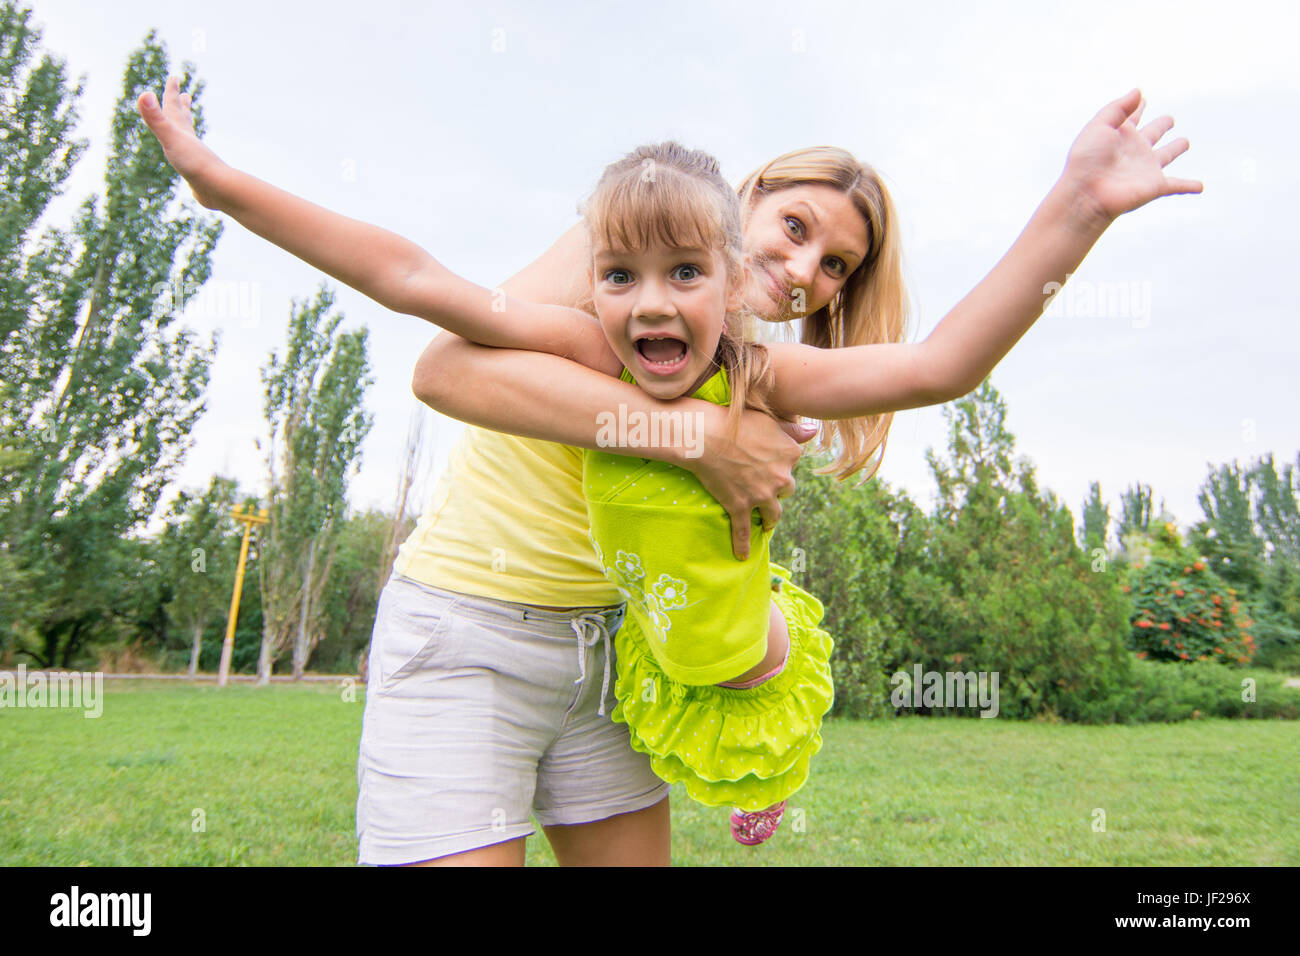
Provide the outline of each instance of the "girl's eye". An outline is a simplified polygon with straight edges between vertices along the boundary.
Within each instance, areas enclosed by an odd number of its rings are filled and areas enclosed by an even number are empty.
[[[688,281],[698,276],[702,272],[699,268],[693,265],[686,264],[678,267],[675,271],[678,276],[684,281]],[[682,278],[681,274],[684,271],[690,273]]]
[[[616,285],[626,284],[630,279],[630,274],[627,270],[615,269],[607,272],[604,277],[606,281]],[[627,281],[621,281],[618,277],[623,277]]]

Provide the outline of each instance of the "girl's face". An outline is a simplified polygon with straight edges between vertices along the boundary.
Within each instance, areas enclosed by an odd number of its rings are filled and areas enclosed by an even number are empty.
[[[827,305],[867,255],[867,223],[847,195],[831,186],[812,184],[784,188],[759,197],[743,226],[748,264],[745,300],[759,316],[769,321],[780,322],[812,314]]]
[[[723,255],[714,250],[673,248],[658,243],[641,252],[624,253],[602,248],[595,250],[592,276],[594,305],[609,344],[643,390],[654,397],[666,400],[692,394],[715,372],[714,359],[727,312],[741,306],[743,289],[728,283]]]

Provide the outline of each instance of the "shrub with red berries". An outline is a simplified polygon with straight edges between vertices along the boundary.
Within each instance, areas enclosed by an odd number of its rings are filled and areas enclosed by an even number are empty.
[[[1214,660],[1230,665],[1247,664],[1254,655],[1253,623],[1239,603],[1237,593],[1198,559],[1189,563],[1166,557],[1153,557],[1141,567],[1132,570],[1124,591],[1129,594],[1133,607],[1131,644],[1139,658],[1175,661]]]

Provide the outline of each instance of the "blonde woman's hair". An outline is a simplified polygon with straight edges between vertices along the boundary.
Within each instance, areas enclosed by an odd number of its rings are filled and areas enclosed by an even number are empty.
[[[722,176],[716,159],[704,151],[687,149],[673,140],[640,147],[606,168],[594,190],[579,209],[585,219],[592,258],[599,249],[630,252],[642,250],[656,242],[679,248],[696,246],[721,252],[729,284],[744,282],[744,249],[739,196]],[[727,313],[713,364],[726,370],[731,392],[728,428],[734,441],[745,406],[775,416],[767,398],[773,383],[768,350],[753,339],[756,316],[748,305]]]
[[[749,175],[738,188],[745,218],[763,196],[800,185],[828,185],[847,195],[868,225],[868,254],[827,305],[802,320],[801,342],[820,348],[903,342],[908,332],[910,307],[903,276],[900,230],[892,198],[876,172],[844,150],[822,145],[780,155]],[[838,452],[834,462],[816,470],[817,474],[835,473],[841,481],[866,468],[863,483],[872,477],[882,462],[894,413],[886,414],[824,422],[816,450]]]

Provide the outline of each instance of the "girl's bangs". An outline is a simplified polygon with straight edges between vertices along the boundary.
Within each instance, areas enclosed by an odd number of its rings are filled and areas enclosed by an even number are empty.
[[[673,176],[669,182],[644,179],[639,173],[612,186],[605,195],[604,202],[593,203],[588,212],[594,237],[599,238],[605,247],[616,253],[640,252],[660,243],[670,248],[697,248],[714,249],[721,245],[722,231],[718,218],[717,202],[708,189],[681,177]]]

